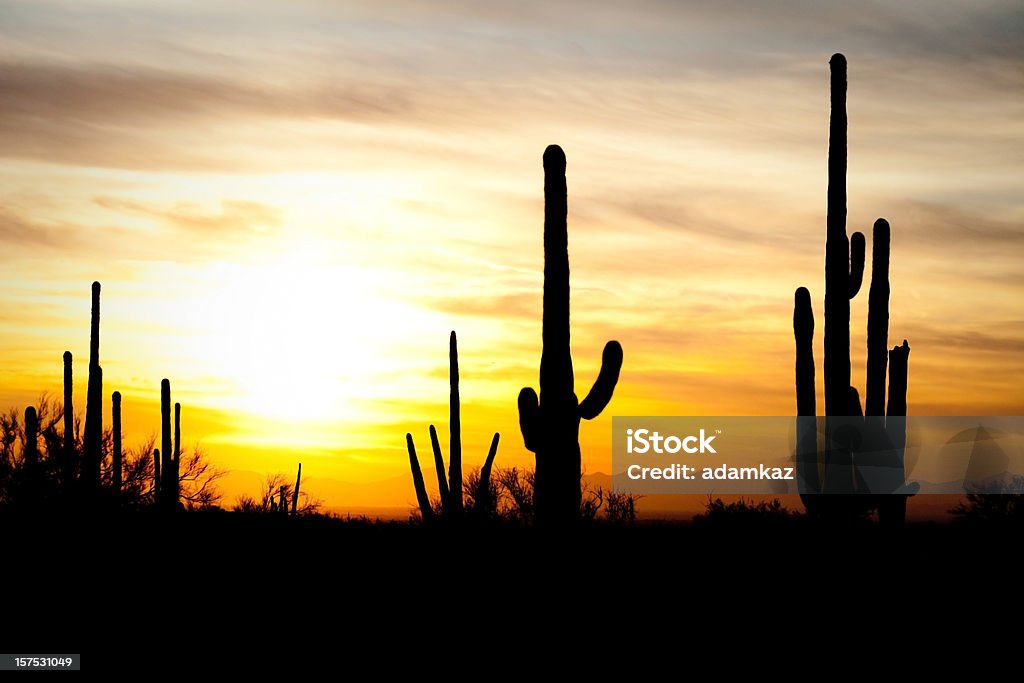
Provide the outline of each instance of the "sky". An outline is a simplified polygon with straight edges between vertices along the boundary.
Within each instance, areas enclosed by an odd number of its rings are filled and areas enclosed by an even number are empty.
[[[106,392],[122,391],[126,443],[141,444],[158,429],[159,382],[166,376],[183,408],[184,442],[201,444],[217,464],[232,471],[227,499],[270,472],[292,472],[299,460],[327,505],[414,505],[404,438],[408,430],[429,454],[428,424],[448,431],[448,332],[459,333],[466,466],[482,463],[493,432],[502,433],[497,466],[529,466],[518,428],[515,399],[521,386],[536,386],[541,346],[543,149],[557,142],[568,157],[573,359],[581,397],[596,377],[604,342],[619,339],[626,357],[615,397],[603,415],[580,429],[586,471],[611,470],[611,415],[786,415],[794,413],[792,299],[795,287],[809,286],[815,306],[820,395],[829,56],[839,50],[849,57],[849,227],[867,232],[880,215],[893,225],[889,345],[910,339],[910,414],[1023,414],[1024,320],[1024,7],[1018,2],[745,2],[738,1],[542,2],[192,2],[0,0],[0,406],[23,408],[45,392],[60,397],[63,351],[75,354],[76,410],[84,411],[91,281],[103,282],[101,356]],[[863,389],[867,275],[850,320],[854,383]]]

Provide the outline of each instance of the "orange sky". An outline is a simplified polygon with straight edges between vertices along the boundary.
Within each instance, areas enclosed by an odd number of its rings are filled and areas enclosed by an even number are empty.
[[[542,262],[542,150],[555,141],[568,153],[574,357],[579,392],[590,388],[605,340],[618,338],[626,351],[621,381],[608,411],[581,430],[587,471],[609,471],[611,414],[792,414],[792,292],[808,285],[821,321],[829,54],[844,50],[850,61],[849,225],[864,231],[881,215],[893,225],[891,341],[911,340],[910,414],[1022,414],[1024,178],[1024,11],[1016,2],[902,3],[898,9],[863,3],[686,3],[526,3],[513,14],[504,4],[454,1],[429,3],[284,3],[0,2],[0,405],[23,407],[44,391],[60,396],[62,351],[76,354],[78,411],[84,409],[90,282],[103,281],[102,360],[106,391],[123,392],[127,443],[139,443],[156,430],[160,379],[167,376],[184,408],[186,442],[201,442],[219,464],[236,472],[230,494],[270,471],[292,471],[299,460],[331,506],[413,503],[403,437],[410,430],[425,450],[429,422],[447,430],[447,333],[459,332],[467,463],[481,463],[493,431],[502,432],[498,465],[527,465],[514,406],[521,386],[536,386],[540,349]],[[862,387],[866,290],[853,303],[853,377]]]

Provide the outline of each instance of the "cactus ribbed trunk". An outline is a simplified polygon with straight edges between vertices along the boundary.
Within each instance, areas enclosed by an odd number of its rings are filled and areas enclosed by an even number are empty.
[[[103,431],[102,420],[103,404],[102,373],[99,356],[100,304],[100,296],[101,286],[99,282],[93,282],[92,290],[89,369],[83,451],[80,480],[86,495],[91,497],[99,485],[99,470],[102,457],[102,435]]]
[[[867,332],[867,361],[865,399],[865,416],[885,416],[886,375],[888,352],[889,298],[890,225],[883,219],[879,219],[874,223],[872,242],[872,262],[871,281],[869,290]]]
[[[173,475],[173,466],[171,462],[172,455],[171,410],[170,380],[164,378],[161,383],[161,468],[162,480],[160,492],[160,503],[166,508],[172,508],[176,506],[177,500],[171,479]]]
[[[112,463],[113,467],[112,480],[112,484],[115,495],[119,494],[122,486],[122,442],[121,409],[121,396],[120,392],[116,391],[112,393],[112,434],[113,446]]]
[[[582,474],[577,399],[574,390],[574,377],[570,347],[570,275],[568,253],[566,160],[561,148],[549,147],[544,153],[545,187],[543,318],[539,405],[540,415],[550,417],[543,453],[538,450],[535,474],[535,503],[539,520],[565,521],[574,519],[579,513]]]
[[[806,288],[801,287],[796,290],[793,322],[796,347],[796,361],[795,370],[796,378],[797,412],[796,460],[798,467],[798,492],[803,495],[805,505],[812,504],[806,495],[820,492],[821,484],[817,461],[817,442],[815,364],[813,353],[814,320],[810,294]]]
[[[850,301],[859,291],[863,275],[865,244],[863,233],[855,233],[852,241],[847,237],[846,226],[847,197],[846,188],[847,153],[847,118],[846,105],[847,83],[847,64],[844,55],[835,54],[830,61],[831,73],[831,106],[828,155],[827,221],[825,269],[824,375],[825,389],[825,414],[831,416],[851,415],[849,392],[851,374],[850,365]]]
[[[286,497],[286,489],[284,485],[279,486],[278,510],[283,516],[287,516],[288,511],[288,507]]]
[[[463,486],[461,431],[461,413],[459,387],[459,372],[457,342],[456,334],[453,330],[450,335],[450,347],[449,351],[450,361],[450,448],[448,481],[449,485],[450,506],[452,513],[457,516],[463,512]]]
[[[542,343],[539,396],[530,388],[523,389],[519,396],[520,425],[526,447],[536,454],[534,501],[537,520],[543,524],[559,524],[573,521],[579,517],[582,472],[579,439],[580,418],[594,419],[610,401],[621,368],[622,350],[618,342],[609,342],[604,349],[601,372],[587,398],[579,402],[574,390],[574,376],[570,347],[570,291],[567,222],[566,158],[560,146],[552,145],[544,151],[543,162],[545,175],[544,264]]]
[[[904,453],[906,444],[906,428],[909,344],[905,339],[902,345],[894,347],[889,353],[889,379],[887,415],[885,425],[893,446],[899,453]],[[879,504],[879,521],[882,526],[893,528],[903,527],[906,517],[907,495],[885,495]]]
[[[63,405],[63,450],[61,462],[61,478],[64,486],[70,486],[76,475],[75,438],[73,396],[73,359],[71,351],[65,351],[63,355],[64,370]]]
[[[173,475],[172,481],[174,492],[174,499],[176,504],[180,496],[180,466],[181,444],[181,403],[174,403],[174,450],[172,462]]]

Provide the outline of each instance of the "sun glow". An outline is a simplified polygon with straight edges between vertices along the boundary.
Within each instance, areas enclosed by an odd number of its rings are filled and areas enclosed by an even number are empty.
[[[230,383],[232,408],[248,414],[280,421],[309,423],[358,415],[359,388],[370,384],[380,365],[372,359],[379,356],[383,339],[398,333],[397,326],[387,329],[387,322],[401,319],[394,311],[397,306],[373,291],[372,274],[349,266],[332,265],[308,254],[294,253],[260,264],[213,264],[214,295],[205,308],[212,342],[204,359],[214,365],[211,369]],[[364,323],[371,319],[375,322],[372,333]]]

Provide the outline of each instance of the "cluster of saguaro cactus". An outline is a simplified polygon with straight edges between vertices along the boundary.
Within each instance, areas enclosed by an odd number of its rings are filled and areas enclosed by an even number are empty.
[[[434,425],[430,425],[429,430],[438,482],[442,517],[446,519],[456,519],[461,517],[464,511],[461,431],[461,414],[457,341],[456,333],[452,331],[450,337],[450,422],[450,448],[448,474],[445,474],[444,460]],[[406,438],[411,470],[419,508],[424,521],[431,521],[435,515],[428,495],[411,433],[407,433]],[[485,463],[481,469],[478,487],[474,497],[478,504],[490,494],[490,477],[499,442],[500,435],[495,432]]]
[[[614,340],[606,344],[598,377],[588,395],[580,402],[574,390],[574,378],[570,346],[570,297],[567,219],[566,157],[560,147],[551,144],[544,152],[543,161],[545,174],[544,271],[542,339],[543,346],[540,368],[540,396],[532,388],[523,388],[518,399],[520,426],[526,448],[536,454],[534,497],[537,523],[565,523],[579,517],[582,471],[579,430],[581,418],[591,420],[599,415],[611,399],[620,373],[623,357],[622,346]]]
[[[850,302],[861,289],[865,258],[865,237],[858,231],[848,240],[846,224],[847,118],[846,109],[847,69],[845,56],[836,53],[831,60],[831,109],[828,157],[828,183],[825,273],[824,378],[826,451],[823,478],[819,472],[816,419],[815,370],[812,345],[814,325],[810,293],[805,287],[796,289],[793,324],[796,345],[797,449],[800,489],[807,510],[826,514],[860,512],[867,504],[877,504],[883,522],[901,522],[905,513],[905,495],[851,498],[816,495],[823,493],[854,493],[866,489],[862,468],[871,455],[858,459],[857,446],[849,444],[841,428],[859,419],[866,435],[885,435],[887,448],[898,455],[898,462],[885,463],[892,468],[899,468],[898,479],[902,481],[902,451],[905,444],[906,393],[909,346],[906,342],[887,351],[888,325],[890,226],[883,218],[875,222],[873,232],[871,281],[868,305],[866,390],[863,410],[859,394],[851,384],[850,331]],[[863,452],[868,445],[877,450],[879,443],[877,438],[868,438],[859,446]],[[886,412],[886,365],[889,373],[889,400]]]

